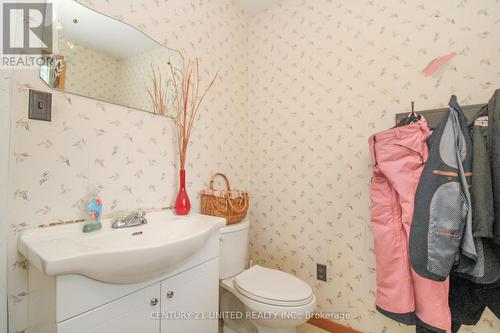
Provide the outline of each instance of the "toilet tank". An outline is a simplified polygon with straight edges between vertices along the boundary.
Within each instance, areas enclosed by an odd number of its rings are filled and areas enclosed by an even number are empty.
[[[246,266],[248,255],[248,242],[249,222],[248,217],[241,221],[241,222],[229,225],[220,229],[220,252],[219,256],[220,272],[220,279],[225,279],[236,275],[244,270]]]

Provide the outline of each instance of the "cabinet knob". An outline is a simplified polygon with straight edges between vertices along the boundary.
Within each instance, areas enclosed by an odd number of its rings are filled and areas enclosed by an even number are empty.
[[[168,291],[167,294],[167,298],[173,298],[174,294],[174,292],[172,291]]]
[[[158,298],[153,298],[150,300],[150,304],[153,306],[156,306],[157,305],[159,301]]]

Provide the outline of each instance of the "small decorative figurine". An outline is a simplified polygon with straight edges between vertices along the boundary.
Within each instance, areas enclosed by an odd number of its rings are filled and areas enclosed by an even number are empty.
[[[97,197],[92,197],[89,201],[87,208],[87,215],[88,213],[87,221],[83,228],[83,232],[86,233],[99,230],[102,228],[101,222],[102,212],[102,203],[101,199]]]

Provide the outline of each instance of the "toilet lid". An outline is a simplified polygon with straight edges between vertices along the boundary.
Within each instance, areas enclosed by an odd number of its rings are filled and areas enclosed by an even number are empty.
[[[312,290],[310,286],[300,279],[290,274],[278,270],[266,268],[256,265],[236,276],[234,284],[236,290],[245,296],[260,302],[273,305],[290,306],[298,306],[307,304],[311,302],[313,297]]]

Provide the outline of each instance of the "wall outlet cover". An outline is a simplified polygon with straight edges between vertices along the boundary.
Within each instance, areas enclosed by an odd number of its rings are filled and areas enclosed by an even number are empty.
[[[327,279],[327,266],[322,264],[317,264],[317,280],[325,281],[326,283]]]
[[[30,119],[46,121],[51,121],[51,108],[52,94],[46,92],[29,89],[29,109],[28,118]]]

